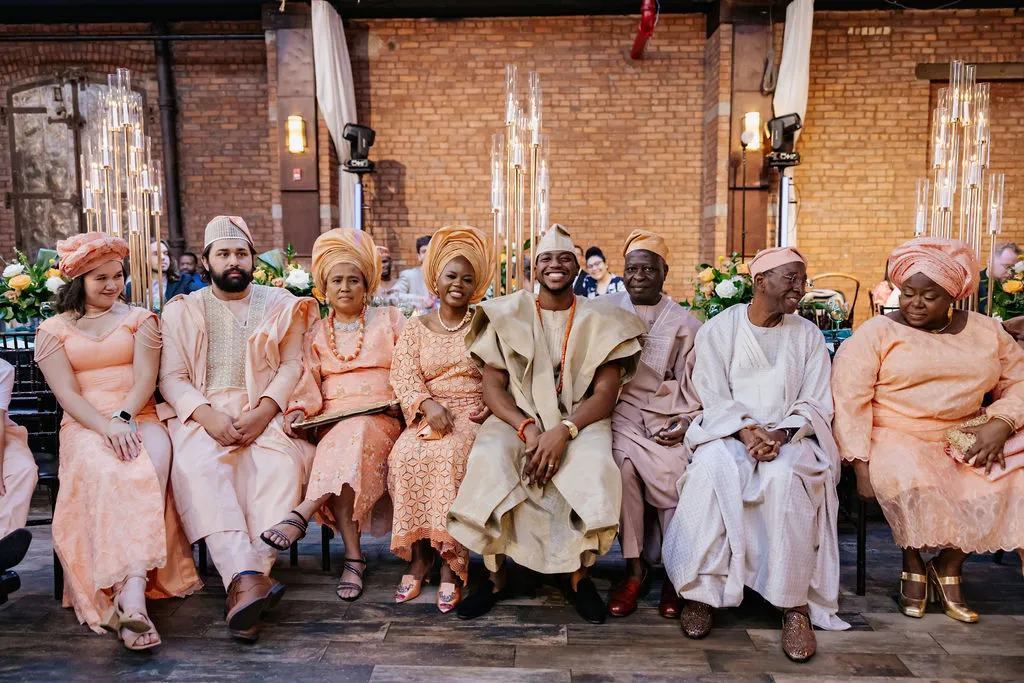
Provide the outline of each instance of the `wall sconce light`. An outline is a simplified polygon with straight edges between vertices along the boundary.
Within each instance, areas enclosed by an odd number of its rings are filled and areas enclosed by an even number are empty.
[[[300,154],[304,152],[306,148],[305,135],[305,123],[302,117],[298,115],[289,115],[286,121],[287,149],[291,154]]]
[[[761,140],[762,138],[760,113],[756,111],[745,113],[743,119],[743,127],[741,135],[741,145],[744,149],[751,150],[757,150],[761,149]]]

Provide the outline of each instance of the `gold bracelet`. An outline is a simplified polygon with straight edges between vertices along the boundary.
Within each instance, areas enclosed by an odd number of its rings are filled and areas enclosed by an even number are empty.
[[[1002,421],[1009,425],[1011,429],[1011,433],[1016,433],[1017,429],[1015,422],[1008,417],[1003,415],[995,415],[991,417],[993,419]]]

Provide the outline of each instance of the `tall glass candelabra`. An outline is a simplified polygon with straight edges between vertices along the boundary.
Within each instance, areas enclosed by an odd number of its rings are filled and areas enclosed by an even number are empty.
[[[549,219],[549,201],[548,136],[541,134],[542,120],[542,98],[539,73],[530,71],[525,109],[519,90],[517,65],[507,65],[505,75],[504,131],[493,135],[491,150],[491,201],[493,220],[493,247],[495,254],[495,271],[493,275],[493,292],[495,296],[512,293],[525,287],[525,260],[529,258],[525,245],[525,229],[529,228],[529,243],[531,250],[536,243],[539,231],[545,230]]]
[[[991,137],[989,110],[989,83],[976,83],[976,66],[953,60],[950,66],[949,86],[939,90],[937,105],[932,116],[931,143],[932,159],[929,178],[918,179],[915,209],[915,235],[958,239],[972,246],[981,263],[984,251],[992,263],[997,236],[1002,233],[1002,214],[1005,174],[989,173]],[[978,298],[976,294],[964,304],[972,310],[980,310]],[[989,286],[986,311],[990,311],[993,286]],[[986,231],[988,235],[988,250],[983,249]]]
[[[131,89],[131,77],[129,70],[120,68],[108,77],[108,91],[94,115],[99,125],[91,125],[86,131],[81,157],[82,203],[88,232],[102,232],[125,239],[129,245],[129,274],[132,284],[132,304],[152,309],[163,306],[163,287],[157,286],[154,294],[149,259],[150,242],[161,240],[160,219],[163,211],[162,174],[159,161],[152,158],[152,140],[145,132],[145,114],[141,95]]]

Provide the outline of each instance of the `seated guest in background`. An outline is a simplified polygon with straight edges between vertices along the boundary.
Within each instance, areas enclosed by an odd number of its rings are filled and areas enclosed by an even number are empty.
[[[157,415],[154,396],[160,359],[161,337],[157,316],[144,308],[130,307],[120,301],[124,290],[123,258],[128,254],[128,244],[120,239],[96,232],[76,235],[57,244],[60,271],[72,281],[57,291],[55,315],[38,326],[34,357],[65,414],[60,430],[60,487],[53,520],[53,546],[65,573],[64,605],[73,607],[80,622],[98,633],[113,629],[129,650],[153,649],[162,641],[147,613],[146,597],[185,596],[201,586],[168,489],[172,442]]]
[[[37,467],[27,442],[27,429],[13,422],[8,414],[15,383],[15,368],[6,361],[0,359],[0,438],[0,602],[4,591],[5,582],[10,579],[5,572],[20,563],[26,553],[32,537],[30,532],[23,528],[26,524],[32,496],[37,482]]]
[[[203,281],[202,272],[202,266],[197,255],[192,252],[183,252],[179,258],[178,265],[179,274],[183,277],[187,276],[193,279],[192,291],[206,287],[208,283]]]
[[[987,314],[987,299],[991,280],[1004,281],[1010,279],[1014,274],[1014,268],[1018,263],[1024,251],[1016,244],[1012,242],[1002,242],[995,245],[994,250],[995,258],[981,275],[978,291],[979,295],[979,312]]]
[[[285,413],[285,430],[291,435],[296,420],[366,407],[396,398],[388,380],[396,341],[406,320],[395,307],[369,307],[368,300],[379,284],[380,260],[370,233],[347,228],[330,230],[315,241],[312,252],[312,271],[316,287],[323,293],[332,312],[310,328],[305,337],[302,376]],[[360,532],[365,530],[382,537],[391,527],[391,503],[386,486],[388,456],[402,429],[397,406],[384,413],[349,416],[325,428],[317,446],[304,501],[277,525],[261,534],[265,543],[281,551],[303,536],[311,516],[318,512],[322,522],[340,532],[345,545],[345,566],[335,593],[344,601],[354,601],[362,595],[365,560],[360,545]]]
[[[839,458],[830,427],[833,410],[829,382],[830,364],[820,330],[812,323],[794,314],[805,291],[806,263],[797,250],[786,247],[764,250],[747,264],[755,285],[750,305],[734,305],[702,326],[696,337],[696,359],[691,379],[704,410],[687,431],[686,443],[695,453],[679,484],[679,505],[666,533],[662,556],[669,576],[685,603],[681,617],[683,631],[689,638],[702,638],[712,630],[713,609],[740,605],[747,586],[783,612],[782,650],[792,661],[806,661],[816,652],[816,642],[811,623],[825,629],[843,629],[849,626],[836,616],[839,585],[836,482],[839,476]]]
[[[643,230],[634,230],[627,239],[624,248],[626,293],[610,295],[599,301],[620,307],[640,317],[648,331],[643,337],[643,350],[636,375],[622,390],[612,418],[613,455],[621,473],[623,492],[619,536],[628,577],[611,592],[608,611],[614,616],[625,616],[636,610],[638,598],[647,583],[649,563],[660,563],[662,539],[678,503],[676,483],[684,472],[691,454],[683,441],[688,426],[700,412],[700,402],[690,378],[694,361],[694,340],[701,323],[662,291],[668,268],[668,248],[662,236]],[[658,609],[663,617],[679,617],[681,604],[670,581],[665,580]]]
[[[410,319],[399,338],[391,368],[391,382],[401,402],[407,425],[392,451],[388,465],[389,491],[395,507],[390,551],[411,563],[395,594],[395,602],[405,602],[418,596],[424,577],[439,555],[441,562],[441,579],[437,599],[438,608],[445,613],[457,606],[468,574],[468,550],[447,533],[446,517],[464,476],[467,459],[479,426],[489,414],[482,399],[482,376],[466,352],[465,329],[473,312],[469,307],[484,298],[493,272],[493,259],[488,237],[476,227],[454,225],[441,228],[433,235],[423,266],[427,284],[440,303],[439,310]]]
[[[573,287],[574,295],[586,297],[586,281],[589,276],[586,271],[586,261],[583,249],[578,245],[574,245],[574,252],[576,256],[579,269],[574,280]]]
[[[602,295],[617,293],[626,291],[625,283],[621,278],[612,274],[608,268],[604,254],[600,248],[593,246],[586,251],[586,267],[589,274],[584,284],[585,296],[592,299]]]
[[[398,281],[392,289],[393,293],[399,297],[399,302],[415,306],[418,312],[424,312],[433,309],[437,304],[436,300],[430,293],[424,279],[422,266],[401,271]],[[417,255],[418,261],[422,263],[432,236],[420,236],[416,241]]]
[[[226,622],[232,637],[255,641],[261,614],[280,600],[285,587],[268,576],[277,554],[256,537],[300,501],[312,449],[305,443],[285,435],[282,414],[301,375],[303,334],[320,316],[315,300],[296,297],[283,288],[252,285],[255,250],[247,224],[238,216],[216,216],[206,227],[203,261],[212,286],[170,301],[163,312],[164,340],[159,389],[176,414],[167,421],[175,452],[171,473],[178,507],[190,543],[204,539],[227,591]]]
[[[179,275],[170,257],[168,243],[153,241],[150,246],[149,262],[151,270],[151,292],[155,310],[159,310],[161,301],[161,290],[163,294],[163,304],[179,294],[187,294],[199,288],[195,286],[194,276],[188,275]],[[125,296],[130,302],[132,293],[132,284],[129,278],[126,288]]]
[[[484,401],[493,414],[481,427],[469,456],[466,474],[448,518],[448,531],[458,542],[483,556],[491,576],[457,607],[460,618],[473,618],[488,612],[496,601],[510,595],[505,557],[541,574],[570,575],[563,588],[580,615],[597,624],[605,619],[606,607],[587,571],[599,555],[608,552],[617,530],[621,499],[620,477],[612,455],[611,417],[620,386],[632,377],[641,350],[636,338],[646,330],[638,317],[617,310],[614,316],[576,298],[571,289],[577,266],[569,233],[556,224],[539,240],[535,264],[541,294],[524,291],[480,303],[466,338],[470,356],[482,368]]]
[[[884,309],[897,307],[899,303],[899,290],[893,287],[889,277],[889,260],[887,259],[884,279],[875,286],[871,292],[873,305],[876,313]]]
[[[954,302],[969,297],[976,287],[979,266],[971,248],[955,240],[921,238],[904,243],[891,254],[892,279],[901,292],[899,310],[866,322],[840,347],[831,381],[836,404],[835,431],[843,459],[854,462],[859,492],[866,497],[877,497],[904,556],[898,607],[906,616],[924,617],[928,592],[936,595],[948,617],[970,624],[979,618],[966,604],[960,587],[963,563],[969,553],[1024,548],[1024,455],[1004,456],[1006,441],[1024,422],[1024,352],[993,318],[950,308]],[[990,392],[995,400],[983,410],[990,419],[982,425],[960,429],[976,439],[964,455],[947,442],[946,432],[981,414],[984,399]],[[938,549],[938,554],[925,564],[921,550]]]
[[[392,278],[392,261],[390,251],[388,247],[383,245],[377,245],[376,248],[380,259],[381,275],[380,283],[373,297],[378,297],[386,300],[391,296],[393,286],[397,283]]]

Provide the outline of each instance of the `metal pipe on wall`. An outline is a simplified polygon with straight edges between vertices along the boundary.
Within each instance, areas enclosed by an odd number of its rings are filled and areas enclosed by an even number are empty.
[[[91,35],[73,34],[69,35],[51,34],[14,34],[12,35],[0,35],[0,43],[11,42],[109,42],[142,41],[147,42],[153,40],[153,35],[147,34],[101,34]],[[257,40],[264,41],[266,36],[262,33],[255,34],[165,34],[160,37],[164,41],[217,40]]]
[[[178,180],[178,152],[176,122],[176,99],[171,65],[172,61],[167,35],[158,35],[155,40],[156,69],[163,151],[164,180],[167,209],[168,242],[173,258],[178,258],[185,248],[185,240],[182,228],[179,185]],[[155,27],[159,32],[163,27],[159,25]]]

